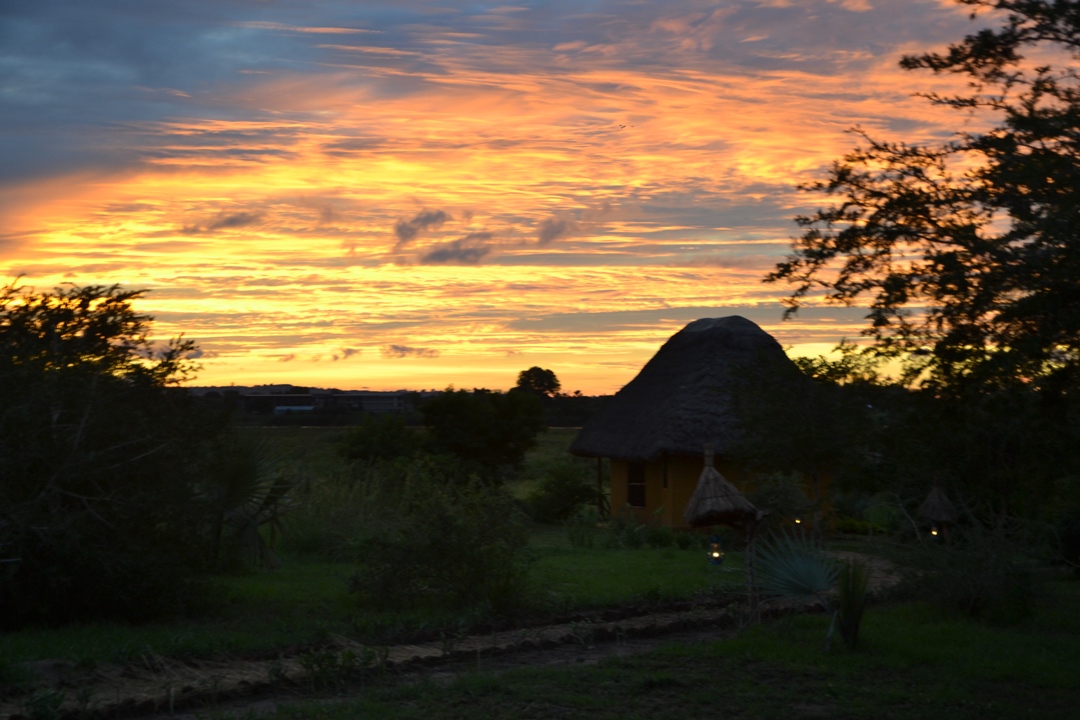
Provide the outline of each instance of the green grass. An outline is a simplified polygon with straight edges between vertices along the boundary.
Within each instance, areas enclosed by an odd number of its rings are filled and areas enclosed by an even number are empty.
[[[1031,621],[1010,628],[990,627],[965,620],[943,620],[913,605],[872,608],[865,618],[862,646],[855,651],[821,649],[826,620],[823,616],[799,616],[752,628],[733,639],[711,643],[670,645],[651,653],[570,668],[514,670],[497,675],[478,673],[465,676],[445,686],[432,683],[368,687],[360,698],[336,704],[305,703],[281,708],[269,717],[345,719],[544,718],[884,718],[888,719],[1073,718],[1080,698],[1075,669],[1080,658],[1080,620],[1066,611],[1080,603],[1080,582],[1053,582]]]
[[[570,606],[591,607],[643,600],[689,598],[698,592],[722,586],[742,585],[742,553],[728,553],[723,566],[710,565],[702,548],[684,550],[675,548],[612,549],[603,547],[606,532],[598,530],[593,548],[570,548],[564,529],[540,526],[535,530],[531,544],[538,555],[533,578],[547,592],[569,601]]]
[[[326,561],[308,556],[286,556],[281,570],[215,578],[221,597],[207,616],[184,621],[136,626],[112,623],[45,629],[29,629],[0,635],[0,664],[55,658],[85,664],[127,661],[146,653],[170,656],[235,656],[324,640],[331,632],[378,645],[406,641],[441,627],[456,628],[471,618],[447,610],[423,609],[395,612],[378,612],[360,607],[346,587],[354,565]],[[537,527],[534,546],[537,559],[533,568],[537,604],[534,613],[542,614],[628,602],[686,597],[710,584],[738,574],[709,567],[702,551],[581,549],[570,549],[561,528]]]
[[[352,568],[347,564],[289,558],[279,571],[216,578],[216,586],[220,597],[211,616],[184,621],[138,625],[104,623],[54,628],[21,630],[0,635],[0,663],[48,659],[59,659],[84,664],[127,661],[146,653],[170,656],[212,656],[241,654],[321,640],[329,632],[351,630],[351,615],[356,609],[346,591],[346,579]]]

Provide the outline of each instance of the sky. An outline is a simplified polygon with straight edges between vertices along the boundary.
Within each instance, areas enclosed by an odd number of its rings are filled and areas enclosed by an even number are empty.
[[[791,289],[760,280],[789,250],[796,215],[811,213],[825,199],[797,188],[818,179],[858,141],[847,131],[858,125],[876,138],[922,142],[946,139],[969,121],[912,94],[958,86],[955,81],[897,68],[901,55],[942,48],[978,27],[950,0],[543,1],[519,3],[322,0],[0,0],[0,279],[46,290],[64,282],[146,288],[136,308],[155,316],[154,338],[183,335],[199,343],[200,385],[287,383],[347,389],[510,388],[520,370],[536,365],[554,370],[566,390],[609,394],[629,381],[667,338],[695,318],[743,314],[771,333],[794,354],[816,354],[858,334],[865,309],[820,306],[782,322],[780,301]]]

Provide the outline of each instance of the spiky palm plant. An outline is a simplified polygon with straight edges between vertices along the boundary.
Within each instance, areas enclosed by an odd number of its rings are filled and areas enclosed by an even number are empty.
[[[826,648],[830,648],[837,621],[836,609],[828,594],[836,585],[840,576],[840,568],[836,561],[826,556],[821,549],[805,536],[785,533],[773,537],[757,551],[757,585],[766,592],[781,597],[818,601],[830,616],[831,620],[826,639]]]
[[[205,495],[211,507],[213,517],[211,559],[215,567],[223,564],[222,552],[227,543],[236,550],[240,558],[252,561],[261,568],[271,569],[280,565],[277,557],[262,535],[261,528],[268,526],[272,536],[281,531],[281,519],[294,506],[289,494],[295,484],[288,475],[284,458],[263,440],[233,433],[218,444],[211,470],[207,479]]]

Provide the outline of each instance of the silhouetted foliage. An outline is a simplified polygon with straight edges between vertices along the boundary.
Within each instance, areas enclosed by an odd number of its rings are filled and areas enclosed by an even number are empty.
[[[176,608],[189,599],[194,570],[205,564],[204,509],[198,484],[205,460],[203,449],[222,426],[223,418],[207,415],[199,404],[175,385],[195,369],[188,358],[195,345],[181,339],[159,347],[147,338],[151,319],[131,308],[141,292],[101,286],[67,286],[40,293],[11,284],[0,289],[0,489],[0,559],[13,560],[0,565],[0,625],[13,626],[27,622],[57,622],[94,617],[147,618]]]
[[[371,463],[411,456],[422,448],[422,441],[417,432],[406,426],[404,418],[398,414],[389,414],[381,415],[367,414],[359,425],[348,429],[339,447],[339,451],[345,458]]]
[[[438,467],[432,467],[425,457],[412,462],[396,496],[383,496],[378,531],[357,539],[358,567],[350,586],[368,604],[383,608],[439,605],[507,613],[520,609],[526,602],[528,557],[528,524],[506,491],[486,484],[448,480]]]
[[[797,221],[806,231],[794,243],[793,254],[765,279],[795,284],[786,312],[795,312],[808,294],[821,289],[826,299],[843,304],[870,303],[866,335],[873,338],[877,355],[905,357],[908,381],[921,381],[941,392],[971,386],[986,391],[1016,383],[1058,394],[1076,389],[1080,368],[1080,191],[1080,80],[1075,63],[1080,54],[1080,16],[1074,3],[1037,0],[957,0],[977,11],[991,9],[1005,12],[1003,26],[969,35],[946,52],[904,57],[902,67],[967,76],[971,94],[952,97],[926,95],[934,103],[996,117],[999,124],[984,132],[960,133],[947,143],[923,145],[878,141],[858,131],[866,144],[835,164],[828,179],[806,189],[839,197],[837,202]],[[1027,51],[1038,55],[1038,66],[1022,57]],[[1041,65],[1048,55],[1058,64]]]
[[[275,569],[280,566],[280,560],[272,546],[282,531],[282,518],[295,506],[291,494],[295,484],[293,473],[289,472],[285,458],[266,441],[255,436],[233,432],[222,435],[214,445],[209,467],[201,483],[209,517],[211,566],[216,569],[256,567],[264,569]],[[269,537],[263,536],[264,527]]]
[[[519,372],[515,389],[549,397],[555,396],[561,388],[561,384],[553,371],[534,366]]]
[[[526,451],[533,447],[537,434],[544,429],[543,411],[539,398],[528,393],[519,392],[501,393],[480,389],[470,391],[449,389],[438,396],[429,400],[421,409],[428,432],[431,449],[438,453],[447,453],[469,464],[490,479],[500,467],[520,465]]]
[[[544,469],[538,487],[528,496],[527,503],[530,516],[538,522],[551,523],[563,522],[578,512],[586,505],[595,506],[597,498],[597,489],[592,466],[573,458],[566,458],[548,464]]]

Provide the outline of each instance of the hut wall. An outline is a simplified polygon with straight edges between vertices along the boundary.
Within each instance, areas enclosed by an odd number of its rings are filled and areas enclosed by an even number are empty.
[[[688,529],[682,517],[686,507],[694,491],[704,466],[702,456],[667,456],[644,464],[645,494],[645,508],[628,507],[628,486],[631,462],[615,458],[611,460],[611,506],[614,517],[626,517],[640,523],[658,523],[676,529]],[[746,472],[721,456],[715,463],[717,470],[741,489],[745,488]]]
[[[613,517],[625,517],[641,523],[653,523],[657,516],[663,516],[668,491],[664,487],[664,466],[662,461],[643,462],[645,489],[644,487],[645,507],[630,507],[629,483],[632,463],[625,460],[611,459],[611,508]]]

